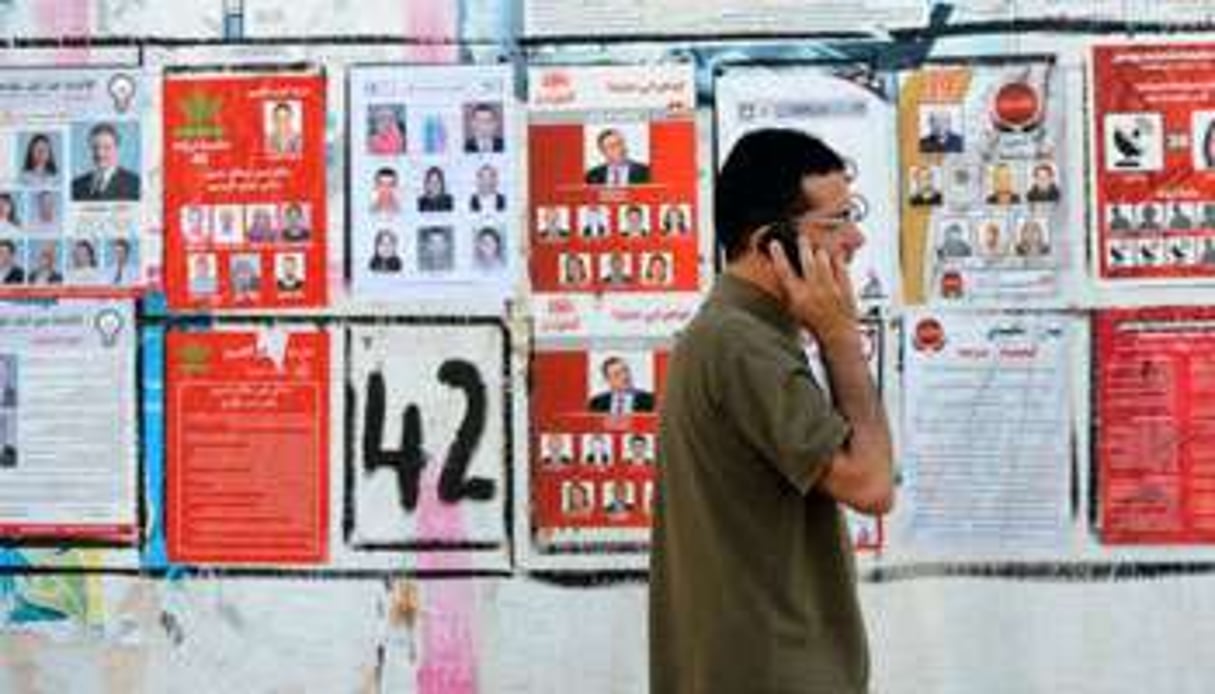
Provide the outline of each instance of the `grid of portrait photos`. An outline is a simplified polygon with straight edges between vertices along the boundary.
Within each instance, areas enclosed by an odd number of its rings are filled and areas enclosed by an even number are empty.
[[[923,211],[929,220],[926,265],[932,293],[942,299],[1000,300],[1020,296],[1050,296],[1057,284],[1053,278],[1064,264],[1066,251],[1059,235],[1064,218],[1057,124],[1045,118],[1041,104],[1051,96],[1048,78],[1029,78],[1024,68],[973,69],[967,91],[948,101],[924,100],[915,111],[917,135],[913,160],[905,170],[905,203],[909,209]],[[1015,123],[1002,122],[999,104],[1005,89],[1019,89],[1018,96],[1040,107]],[[925,71],[926,87],[947,92],[956,70]]]
[[[517,253],[511,229],[516,199],[512,179],[513,156],[506,132],[506,80],[498,91],[473,97],[457,71],[446,86],[427,97],[408,89],[410,77],[399,69],[373,67],[352,72],[352,116],[352,209],[353,233],[351,271],[357,293],[384,294],[429,283],[472,282],[502,282],[511,278],[511,257]]]
[[[301,298],[305,290],[307,265],[306,254],[312,239],[312,212],[310,204],[302,201],[289,201],[284,203],[214,204],[190,204],[180,208],[180,230],[186,254],[187,284],[189,295],[194,299],[211,299],[221,294],[230,295],[236,302],[257,300],[261,296],[276,296],[283,299]],[[226,278],[227,288],[221,284],[221,278]]]
[[[645,532],[652,522],[658,393],[656,389],[665,368],[665,352],[634,347],[625,349],[553,350],[537,354],[535,366],[536,390],[533,396],[534,439],[531,471],[536,538],[551,549],[578,548],[606,542],[631,546],[644,544]]]
[[[1190,202],[1156,200],[1137,203],[1111,204],[1106,207],[1106,257],[1110,268],[1215,268],[1215,200]]]
[[[0,131],[0,161],[7,163],[0,187],[0,291],[24,287],[85,287],[122,288],[141,283],[138,234],[141,181],[140,126],[136,121],[89,119],[47,127]]]
[[[644,122],[597,122],[585,125],[581,132],[583,159],[579,182],[582,187],[578,202],[567,204],[540,203],[534,208],[533,240],[540,257],[556,265],[537,275],[538,288],[569,292],[592,291],[666,291],[686,288],[688,277],[695,279],[695,254],[687,252],[696,248],[692,201],[679,196],[682,186],[656,180],[651,165],[651,126]]]

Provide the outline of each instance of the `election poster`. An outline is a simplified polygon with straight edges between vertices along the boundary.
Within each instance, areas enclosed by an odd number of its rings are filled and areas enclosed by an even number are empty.
[[[529,257],[537,334],[541,337],[561,336],[666,334],[687,320],[699,298],[701,278],[699,211],[694,77],[691,65],[564,67],[534,67],[529,74]]]
[[[343,541],[366,558],[352,558],[350,562],[378,566],[374,553],[390,557],[448,551],[455,556],[504,556],[507,543],[506,520],[510,497],[508,469],[511,459],[506,381],[508,337],[500,321],[485,319],[462,324],[430,323],[351,325],[346,334],[348,368]]]
[[[352,67],[349,76],[350,219],[349,266],[354,298],[385,301],[423,297],[446,305],[461,297],[466,308],[498,313],[517,281],[517,268],[523,256],[517,164],[519,156],[512,74],[508,66],[437,66],[369,65]]]
[[[315,307],[325,305],[327,288],[324,127],[325,123],[325,77],[320,71],[224,72],[179,70],[165,74],[163,98],[164,122],[165,193],[164,202],[166,295],[173,309],[202,309]]]
[[[329,510],[329,334],[313,328],[297,329],[267,325],[198,331],[172,329],[166,334],[165,439],[166,447],[164,521],[168,559],[174,563],[236,566],[319,564],[328,560]]]
[[[653,512],[659,405],[666,373],[668,349],[636,342],[617,346],[547,348],[533,355],[529,478],[531,552],[553,567],[578,555],[638,555],[644,561],[648,547]]]
[[[898,540],[900,547],[926,556],[1022,556],[1028,553],[1057,554],[1067,549],[1072,529],[1073,406],[1069,376],[1076,360],[1073,348],[1080,328],[1077,318],[1055,313],[988,313],[936,312],[925,309],[907,315],[904,337],[905,372],[901,462],[903,485]]]
[[[63,542],[84,541],[114,545],[133,545],[139,538],[137,515],[136,392],[134,314],[129,302],[74,300],[55,304],[0,304],[0,538],[9,543],[31,540]]]
[[[867,66],[801,66],[784,68],[727,66],[716,82],[718,167],[724,163],[735,143],[746,133],[763,128],[788,128],[802,131],[821,140],[844,159],[853,190],[848,218],[858,224],[867,240],[850,259],[851,282],[862,305],[871,308],[889,307],[896,300],[898,291],[897,268],[899,234],[897,172],[890,164],[890,153],[896,151],[896,120],[895,81],[892,73],[874,73]]]
[[[1079,219],[1081,191],[1069,190],[1064,173],[1082,164],[1082,153],[1068,143],[1078,141],[1076,123],[1068,123],[1061,68],[1050,57],[989,61],[979,64],[933,64],[905,74],[901,84],[899,136],[904,294],[909,305],[1059,307],[1073,301],[1083,257],[1083,226]]]
[[[151,104],[146,81],[137,69],[65,68],[0,68],[0,297],[69,295],[108,296],[130,295],[147,284],[149,259],[145,203],[146,122]]]
[[[1165,307],[1145,309],[1112,309],[1098,312],[1095,318],[1095,448],[1100,541],[1108,545],[1210,544],[1215,541],[1215,487],[1210,481],[1215,475],[1215,419],[1207,410],[1215,400],[1215,309]]]
[[[1215,68],[1215,44],[1137,44],[1095,46],[1092,55],[1095,250],[1094,259],[1098,278],[1111,285],[1208,283],[1215,278],[1215,89],[1205,77]]]

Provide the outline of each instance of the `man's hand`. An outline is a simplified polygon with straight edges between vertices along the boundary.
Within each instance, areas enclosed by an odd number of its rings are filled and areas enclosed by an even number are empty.
[[[845,267],[822,249],[815,250],[807,238],[799,236],[798,243],[803,276],[796,276],[779,242],[773,241],[769,248],[775,271],[785,291],[789,310],[800,323],[813,334],[818,342],[825,345],[843,339],[856,338],[857,310],[852,286]]]

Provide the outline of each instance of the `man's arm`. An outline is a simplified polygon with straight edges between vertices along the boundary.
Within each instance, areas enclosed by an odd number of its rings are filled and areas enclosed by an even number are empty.
[[[836,407],[852,429],[849,439],[833,456],[826,471],[819,478],[818,487],[837,500],[862,513],[881,514],[889,512],[893,505],[893,450],[888,422],[864,358],[853,295],[846,269],[833,262],[824,250],[813,251],[808,241],[803,237],[798,240],[804,279],[794,274],[779,244],[773,241],[770,249],[776,271],[784,284],[791,312],[817,339],[822,352]]]

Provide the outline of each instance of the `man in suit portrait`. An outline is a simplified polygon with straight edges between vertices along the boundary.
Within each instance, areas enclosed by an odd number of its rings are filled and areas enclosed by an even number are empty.
[[[489,164],[484,164],[477,170],[475,184],[476,192],[470,197],[469,208],[472,212],[504,211],[506,204],[505,196],[499,190],[499,178],[497,169]]]
[[[608,391],[594,395],[588,403],[588,409],[593,412],[621,415],[637,412],[653,412],[655,404],[653,393],[634,387],[631,370],[627,362],[619,356],[610,356],[602,363],[601,372],[608,385]]]
[[[589,184],[618,186],[632,184],[648,183],[651,179],[650,169],[647,164],[630,159],[628,155],[628,145],[622,132],[615,128],[606,128],[599,133],[596,140],[598,148],[604,162],[588,170],[585,175],[585,182]]]
[[[474,105],[471,110],[468,121],[468,132],[465,142],[464,150],[468,153],[495,153],[503,151],[504,145],[500,107],[489,103],[482,102]]]
[[[927,131],[919,140],[919,150],[923,153],[957,153],[963,150],[963,140],[960,134],[953,130],[949,112],[942,110],[931,110],[927,115]]]
[[[121,139],[115,126],[107,122],[101,122],[91,127],[88,137],[88,145],[93,168],[74,178],[71,185],[73,201],[131,201],[138,200],[140,195],[140,177],[135,173],[120,166],[120,155]]]

